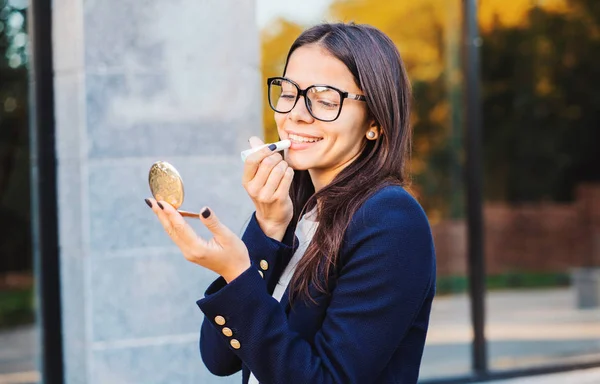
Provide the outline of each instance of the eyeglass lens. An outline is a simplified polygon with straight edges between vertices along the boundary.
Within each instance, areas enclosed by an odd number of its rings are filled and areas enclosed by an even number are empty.
[[[338,116],[341,105],[341,96],[339,92],[326,86],[313,86],[307,89],[306,102],[310,113],[316,118],[322,120],[333,120]],[[291,82],[281,79],[274,79],[269,85],[270,105],[276,112],[283,113],[287,113],[291,111],[295,105],[298,94],[298,88]]]

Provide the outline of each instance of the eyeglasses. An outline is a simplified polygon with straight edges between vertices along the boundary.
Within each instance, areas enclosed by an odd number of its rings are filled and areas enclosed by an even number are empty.
[[[282,113],[288,113],[294,108],[301,95],[304,96],[305,103],[308,111],[315,119],[326,122],[330,122],[336,120],[340,115],[344,99],[348,98],[353,100],[362,101],[366,101],[366,97],[363,95],[352,94],[327,85],[313,85],[303,90],[293,81],[282,77],[273,77],[267,79],[269,102],[270,106],[275,112]]]

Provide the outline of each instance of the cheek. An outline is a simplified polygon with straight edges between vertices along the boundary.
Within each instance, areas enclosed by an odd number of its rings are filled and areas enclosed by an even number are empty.
[[[274,119],[279,132],[282,128],[283,130],[283,124],[285,120],[285,115],[277,113],[274,113]]]
[[[331,130],[331,134],[336,138],[336,141],[340,141],[347,145],[352,145],[360,141],[363,137],[366,131],[367,127],[366,123],[363,122],[360,115],[351,115],[346,119],[340,120],[338,124]]]

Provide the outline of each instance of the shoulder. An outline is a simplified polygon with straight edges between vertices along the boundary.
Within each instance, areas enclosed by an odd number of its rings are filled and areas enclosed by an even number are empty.
[[[411,276],[421,276],[427,282],[435,273],[435,250],[429,222],[423,209],[416,199],[401,186],[387,186],[380,189],[366,200],[353,216],[344,236],[344,243],[341,253],[341,266],[354,265],[368,266],[377,269],[379,278],[384,275],[394,279],[407,274]]]
[[[349,231],[355,231],[371,227],[388,228],[399,228],[410,229],[420,231],[427,235],[430,235],[430,226],[426,215],[423,209],[416,199],[404,188],[400,186],[387,186],[382,188],[369,197],[365,202],[355,213],[350,223]]]
[[[372,208],[377,205],[386,204],[395,206],[398,205],[413,208],[417,208],[422,211],[421,207],[417,201],[403,186],[392,185],[383,187],[368,198],[362,208],[368,207]]]

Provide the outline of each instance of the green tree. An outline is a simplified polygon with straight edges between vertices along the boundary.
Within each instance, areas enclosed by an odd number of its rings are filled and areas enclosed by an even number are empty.
[[[28,93],[27,53],[27,15],[25,10],[26,2],[0,0],[0,227],[11,229],[0,232],[0,272],[27,269],[31,267],[31,246],[29,224],[30,200],[29,174]]]
[[[600,81],[600,71],[597,63],[600,59],[600,8],[595,0],[572,0],[570,11],[566,13],[535,7],[528,11],[525,24],[511,27],[495,26],[483,34],[482,67],[484,95],[483,103],[484,113],[485,179],[486,196],[491,199],[515,202],[547,200],[571,200],[575,185],[581,182],[600,180],[600,158],[597,146],[600,140],[598,127],[600,123],[600,92],[596,89]]]

